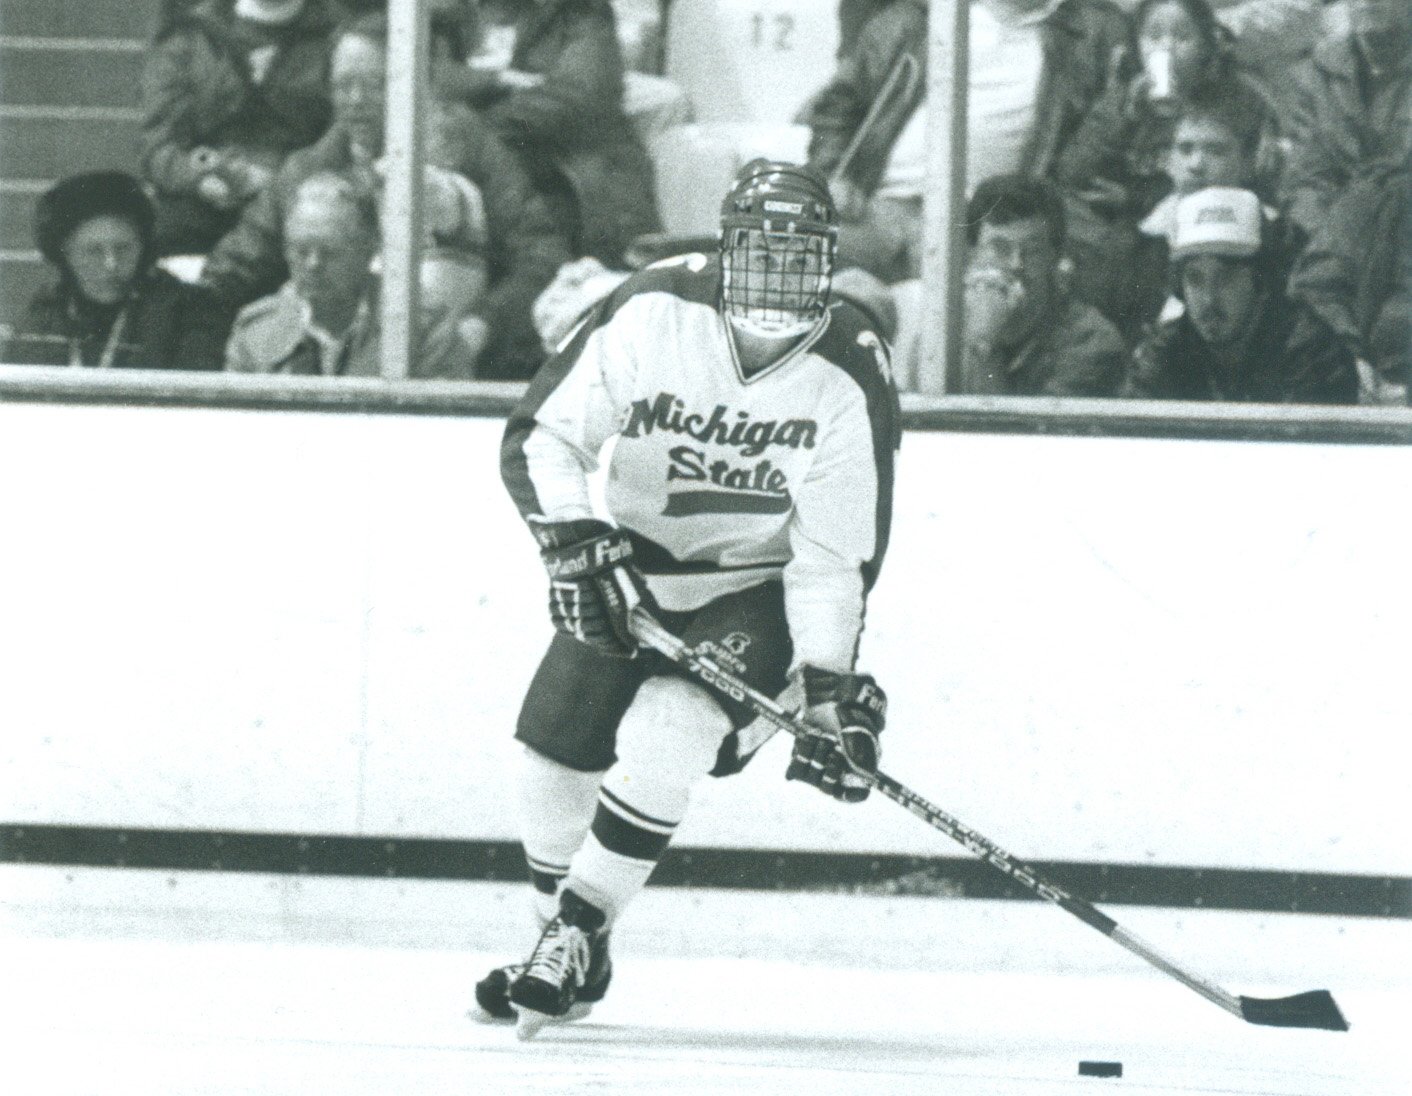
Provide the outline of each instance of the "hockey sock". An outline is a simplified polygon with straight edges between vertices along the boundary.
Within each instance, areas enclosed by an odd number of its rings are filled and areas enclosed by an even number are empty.
[[[565,886],[605,913],[609,925],[613,924],[626,906],[644,886],[657,863],[656,859],[643,859],[622,854],[605,847],[595,834],[590,834],[574,861]]]
[[[607,772],[590,831],[571,864],[568,886],[608,914],[610,923],[643,887],[671,839],[687,805],[687,788],[656,783],[641,774],[635,774],[630,766],[620,762]],[[641,802],[644,793],[660,816],[646,812],[628,798]]]
[[[572,860],[566,886],[605,911],[611,924],[644,885],[686,812],[692,785],[711,771],[721,741],[731,728],[723,710],[696,685],[676,677],[656,677],[644,682],[618,729],[617,761],[604,776],[590,832]]]
[[[557,913],[559,885],[568,872],[571,859],[582,844],[594,816],[602,773],[573,770],[525,747],[518,776],[520,828],[526,861],[534,891],[535,907],[540,920],[545,923]]]

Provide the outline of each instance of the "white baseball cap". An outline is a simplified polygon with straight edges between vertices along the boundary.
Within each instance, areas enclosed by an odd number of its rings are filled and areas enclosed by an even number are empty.
[[[1179,198],[1175,211],[1175,226],[1171,239],[1171,255],[1174,260],[1194,255],[1214,255],[1237,258],[1249,258],[1261,250],[1263,213],[1260,199],[1252,191],[1230,187],[1209,187]]]

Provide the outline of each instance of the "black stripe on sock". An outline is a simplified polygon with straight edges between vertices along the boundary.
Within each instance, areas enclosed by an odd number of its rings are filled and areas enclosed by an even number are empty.
[[[596,811],[592,826],[592,833],[603,846],[610,851],[636,859],[655,861],[659,859],[668,846],[671,835],[653,832],[635,825],[606,806],[600,803]]]
[[[560,882],[564,879],[567,873],[561,872],[546,872],[529,865],[528,872],[531,883],[537,892],[547,895],[552,895],[556,893]]]

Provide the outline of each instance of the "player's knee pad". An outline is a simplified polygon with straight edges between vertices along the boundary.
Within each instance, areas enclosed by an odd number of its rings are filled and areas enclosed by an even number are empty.
[[[712,770],[721,742],[732,728],[729,718],[716,701],[702,688],[680,677],[660,676],[645,680],[620,724],[617,737],[618,768],[666,784],[687,788]]]

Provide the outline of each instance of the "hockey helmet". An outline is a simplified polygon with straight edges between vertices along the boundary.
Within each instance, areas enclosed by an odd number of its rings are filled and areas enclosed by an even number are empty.
[[[751,161],[742,169],[723,203],[721,218],[722,300],[727,318],[739,328],[760,336],[779,338],[801,335],[819,322],[827,309],[838,230],[838,215],[825,181],[808,167],[760,158]]]

